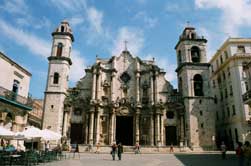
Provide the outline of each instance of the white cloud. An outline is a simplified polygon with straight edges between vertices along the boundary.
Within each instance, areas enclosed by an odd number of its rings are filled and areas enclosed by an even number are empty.
[[[60,11],[65,13],[66,11],[71,12],[75,12],[84,11],[82,10],[86,8],[86,1],[84,0],[50,0],[51,3],[60,10]]]
[[[240,28],[244,26],[251,26],[251,1],[249,0],[236,0],[232,1],[228,0],[195,0],[195,6],[198,8],[204,9],[208,9],[215,8],[221,10],[222,14],[220,22],[218,26],[220,25],[223,29],[222,30],[226,33],[232,36],[238,36]]]
[[[137,13],[136,14],[133,18],[134,20],[139,21],[143,21],[146,25],[146,27],[151,28],[155,27],[158,22],[158,19],[156,18],[150,17],[145,13],[147,12],[141,11]]]
[[[113,47],[111,51],[112,55],[118,55],[124,50],[125,46],[124,42],[127,41],[128,41],[127,45],[127,49],[133,54],[131,55],[137,56],[139,52],[143,46],[144,42],[144,38],[143,31],[140,29],[129,27],[124,27],[120,28],[113,44]]]
[[[28,51],[30,51],[35,54],[38,55],[45,57],[47,57],[50,55],[50,51],[51,45],[46,41],[39,38],[20,29],[18,29],[10,25],[4,21],[0,19],[0,33],[2,33],[8,37],[13,40],[18,44],[24,46],[30,50]]]
[[[90,25],[94,31],[94,32],[101,33],[103,32],[102,24],[103,20],[103,13],[96,9],[97,8],[91,7],[87,9],[87,14],[88,20],[90,24]]]
[[[79,81],[81,77],[83,77],[85,73],[84,70],[86,68],[85,66],[85,62],[83,58],[81,56],[79,51],[75,50],[73,50],[71,60],[72,58],[73,64],[72,66],[71,66],[69,78],[71,81],[75,82]]]
[[[51,43],[40,38],[32,34],[22,31],[24,30],[18,29],[8,24],[4,21],[0,19],[0,34],[5,36],[16,42],[16,44],[23,46],[26,48],[32,53],[40,56],[44,59],[50,56],[51,50]],[[84,74],[83,70],[85,66],[84,64],[84,60],[80,55],[79,51],[75,50],[73,50],[72,54],[72,58],[73,64],[71,68],[70,74],[70,80],[74,82],[78,81],[83,75]]]
[[[0,6],[0,10],[3,10],[9,13],[14,14],[20,14],[24,15],[28,14],[28,6],[26,5],[24,0],[5,0],[3,4],[1,5]]]
[[[84,22],[84,18],[80,16],[77,16],[73,17],[68,20],[71,26],[74,27],[75,27],[83,23]]]

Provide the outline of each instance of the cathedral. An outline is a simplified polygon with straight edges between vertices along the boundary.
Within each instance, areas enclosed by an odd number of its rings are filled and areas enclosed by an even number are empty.
[[[95,64],[90,67],[85,69],[85,76],[79,80],[74,88],[68,88],[68,81],[69,71],[71,64],[71,50],[74,37],[68,22],[64,20],[52,34],[53,39],[51,55],[48,57],[49,65],[47,82],[44,103],[43,128],[49,128],[61,134],[73,143],[89,145],[94,145],[99,144],[105,146],[120,142],[124,145],[132,146],[137,143],[144,146],[163,147],[171,145],[184,146],[195,148],[211,148],[214,144],[215,128],[213,98],[210,96],[208,79],[209,79],[209,65],[206,61],[206,39],[197,35],[194,27],[186,27],[181,34],[175,47],[177,55],[177,64],[178,90],[173,88],[169,81],[165,79],[165,71],[156,65],[155,60],[145,60],[131,54],[129,50],[125,47],[119,55],[112,56],[108,59],[96,58]]]

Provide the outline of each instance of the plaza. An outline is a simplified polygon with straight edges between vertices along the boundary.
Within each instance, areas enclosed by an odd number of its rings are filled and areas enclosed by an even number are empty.
[[[222,160],[220,153],[205,153],[197,154],[193,153],[187,154],[189,153],[159,154],[140,154],[136,155],[132,153],[127,153],[123,154],[121,162],[117,158],[114,162],[110,154],[104,154],[84,153],[80,153],[80,160],[78,154],[75,155],[75,158],[72,158],[74,155],[69,153],[66,160],[57,161],[49,163],[41,164],[47,166],[67,166],[71,165],[78,166],[82,165],[95,166],[99,165],[106,166],[114,166],[118,165],[123,166],[133,165],[142,166],[202,166],[200,165],[207,166],[213,166],[211,165],[218,166],[236,166],[238,163],[236,155],[232,153],[227,155],[226,160]]]

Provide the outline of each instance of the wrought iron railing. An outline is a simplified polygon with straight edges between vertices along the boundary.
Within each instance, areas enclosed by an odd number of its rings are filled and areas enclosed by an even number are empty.
[[[245,102],[250,99],[251,99],[251,90],[247,91],[246,93],[244,93],[242,97],[243,97],[243,101]]]
[[[31,97],[29,97],[27,98],[19,95],[14,92],[4,88],[0,86],[0,96],[1,96],[7,99],[18,103],[24,105],[28,106],[32,106],[32,101]]]

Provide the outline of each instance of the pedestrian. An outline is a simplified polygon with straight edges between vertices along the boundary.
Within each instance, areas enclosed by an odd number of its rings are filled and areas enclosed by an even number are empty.
[[[224,142],[225,141],[222,141],[221,148],[222,155],[222,159],[225,159],[226,157],[226,146]]]
[[[111,148],[113,149],[111,151],[112,159],[115,160],[115,157],[117,149],[117,146],[114,142]]]
[[[170,153],[173,153],[174,152],[173,145],[171,142],[170,149]]]
[[[45,150],[47,153],[50,149],[50,143],[51,142],[47,141],[45,143]]]
[[[78,153],[78,157],[80,160],[79,147],[77,142],[75,145],[74,153],[73,151],[74,155],[73,153],[73,158],[75,158],[75,153]]]
[[[96,149],[95,153],[99,153],[100,151],[100,143],[97,143],[96,148]]]
[[[241,142],[238,142],[238,147],[236,149],[236,154],[238,158],[239,162],[239,166],[244,166],[244,153],[243,149],[242,144]]]
[[[135,149],[135,154],[141,153],[140,152],[140,145],[137,143],[136,142]]]
[[[250,166],[251,164],[251,149],[250,142],[249,141],[245,141],[243,149],[244,157],[244,162],[246,166]]]
[[[119,143],[117,149],[118,153],[117,151],[118,159],[121,160],[123,151],[123,147],[121,143]]]

